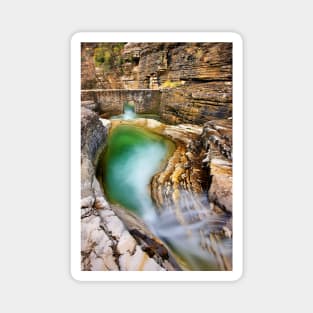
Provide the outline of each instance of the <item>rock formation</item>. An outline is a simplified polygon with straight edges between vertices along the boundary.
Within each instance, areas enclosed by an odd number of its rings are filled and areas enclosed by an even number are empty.
[[[193,236],[199,238],[199,245],[206,251],[213,255],[211,262],[217,269],[230,270],[232,266],[231,253],[221,251],[219,242],[232,238],[232,155],[231,120],[215,120],[207,123],[204,128],[200,126],[191,124],[169,125],[153,120],[141,118],[133,120],[112,120],[112,129],[118,125],[134,125],[164,136],[175,142],[176,149],[168,160],[163,170],[154,176],[151,182],[151,196],[155,203],[159,214],[165,214],[180,225],[185,226],[187,233],[191,225],[199,222],[199,227],[193,227]]]
[[[107,202],[95,174],[95,169],[101,152],[104,148],[109,125],[108,123],[102,124],[97,114],[83,107],[81,110],[81,266],[82,270],[179,270],[178,266],[163,243],[149,232],[143,222],[137,217],[123,210],[123,214],[116,206],[114,210]],[[121,219],[116,212],[123,217],[123,221]],[[127,221],[127,226],[122,222]]]
[[[159,90],[161,94],[160,107],[160,116],[164,122],[172,124],[186,123],[203,124],[209,119],[222,119],[231,117],[232,113],[232,43],[128,43],[120,50],[120,54],[116,56],[111,52],[111,64],[109,69],[105,63],[101,64],[94,62],[90,55],[82,65],[82,89],[146,89]],[[102,49],[93,43],[86,43],[82,48],[82,55],[89,55],[91,50]],[[90,79],[92,71],[90,61],[93,65],[94,80]],[[93,88],[84,87],[93,81]],[[115,49],[109,47],[110,51]]]
[[[134,102],[136,112],[147,113],[153,112],[159,115],[162,123],[147,119],[139,119],[132,121],[112,121],[111,128],[121,123],[134,123],[171,139],[176,145],[176,149],[161,172],[154,176],[151,182],[151,195],[161,216],[170,208],[173,217],[180,226],[201,225],[192,231],[198,234],[200,247],[212,255],[218,270],[231,270],[232,266],[231,248],[225,252],[222,243],[230,243],[232,235],[232,43],[141,43],[113,44],[83,43],[82,48],[81,94],[82,104],[82,180],[82,270],[177,270],[179,267],[166,245],[149,231],[140,218],[118,206],[108,204],[95,174],[98,159],[104,148],[109,126],[100,122],[99,115],[106,118],[120,114],[123,110],[124,102]]]

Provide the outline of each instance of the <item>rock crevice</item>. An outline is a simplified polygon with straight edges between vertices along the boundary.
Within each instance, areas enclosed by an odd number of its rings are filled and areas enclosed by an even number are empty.
[[[81,183],[82,209],[82,270],[171,270],[179,268],[171,254],[167,254],[165,245],[148,230],[139,218],[116,205],[108,204],[95,174],[95,170],[98,159],[104,148],[109,124],[103,125],[99,119],[99,114],[106,118],[123,113],[124,102],[132,102],[140,113],[156,113],[166,125],[155,121],[142,119],[132,122],[169,138],[176,143],[176,149],[162,170],[153,177],[151,184],[151,195],[161,216],[168,211],[172,212],[170,216],[180,225],[201,225],[196,228],[200,246],[212,255],[219,271],[232,269],[231,251],[226,253],[221,242],[231,241],[232,233],[232,43],[130,43],[119,45],[109,44],[105,47],[99,43],[83,43],[82,48],[82,94],[81,160],[82,176]]]

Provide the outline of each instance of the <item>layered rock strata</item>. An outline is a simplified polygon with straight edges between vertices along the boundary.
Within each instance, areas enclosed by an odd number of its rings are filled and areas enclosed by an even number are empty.
[[[118,89],[132,90],[139,89],[159,90],[161,95],[159,112],[163,121],[172,124],[186,123],[203,124],[209,119],[223,119],[231,117],[232,113],[232,43],[127,43],[120,51],[120,55],[116,56],[110,68],[106,69],[96,64],[91,57],[87,58],[88,64],[82,62],[82,89],[93,84],[91,78],[94,72],[94,81],[93,88]],[[86,43],[82,51],[82,55],[89,55],[91,50],[95,52],[100,48],[93,43]]]
[[[98,44],[96,43],[82,43],[81,46],[81,88],[82,90],[87,89],[96,88],[96,67],[94,61],[94,56],[95,50]]]
[[[223,212],[228,215],[232,215],[232,119],[228,119],[226,120],[214,120],[206,123],[203,129],[201,136],[202,145],[206,151],[206,158],[202,161],[207,168],[211,179],[208,197],[215,212]]]
[[[177,148],[164,170],[153,178],[152,185],[152,195],[162,215],[162,210],[171,210],[179,224],[186,227],[187,233],[192,228],[193,236],[198,236],[200,246],[214,257],[212,263],[216,265],[219,270],[232,270],[232,256],[231,249],[224,244],[229,245],[229,240],[232,236],[232,214],[231,210],[232,200],[232,166],[231,159],[225,158],[223,154],[229,152],[229,146],[224,145],[225,137],[221,134],[223,127],[211,122],[202,132],[202,128],[192,125],[167,126],[163,133],[176,142]],[[213,127],[217,134],[213,133],[209,127]],[[187,227],[198,223],[198,227]]]
[[[110,98],[94,96],[98,89],[123,89],[127,93],[134,89],[148,89],[159,94],[158,107],[156,111],[164,122],[175,126],[167,126],[151,120],[136,120],[134,123],[168,137],[176,143],[176,150],[162,171],[153,178],[151,185],[151,194],[161,215],[169,208],[180,225],[190,225],[201,221],[196,229],[201,247],[213,255],[219,269],[228,270],[232,268],[231,249],[226,249],[222,243],[231,241],[232,235],[232,66],[232,43],[130,43],[117,47],[113,43],[104,47],[96,43],[82,44],[82,105],[101,113],[105,117],[121,114],[124,105],[113,94]],[[121,220],[136,244],[162,268],[166,266],[159,260],[166,255],[156,244],[146,247],[153,235],[146,230],[138,234],[139,224],[122,209],[117,207],[112,211]],[[104,53],[104,63],[98,65],[95,61],[100,48],[111,57],[107,59]],[[148,105],[135,99],[127,99],[140,107],[140,112],[147,113]],[[82,187],[82,196],[86,190],[98,191],[97,183],[89,183]],[[93,154],[95,144],[91,144],[89,160],[96,160],[97,156]],[[95,168],[94,161],[90,161],[85,168]],[[114,242],[120,241],[108,236],[112,248]],[[97,199],[94,195],[93,204],[87,208],[94,208]],[[111,224],[103,218],[100,223]],[[87,180],[93,181],[94,173]],[[129,222],[137,225],[135,230]],[[167,260],[175,268],[175,263]],[[88,89],[94,89],[91,93]],[[155,242],[160,242],[155,238]],[[160,254],[157,258],[158,250]]]
[[[148,88],[161,90],[161,105],[160,110],[162,119],[168,123],[174,124],[185,123],[190,123],[203,124],[209,119],[226,118],[230,117],[232,113],[232,45],[229,43],[144,43],[140,44],[130,43],[124,46],[123,52],[129,59],[129,55],[135,55],[139,56],[138,65],[135,64],[131,72],[124,71],[124,75],[121,79],[127,89],[131,80],[138,80],[138,88]]]
[[[112,208],[106,200],[95,174],[95,169],[100,155],[104,147],[109,125],[106,120],[102,123],[99,119],[97,114],[83,107],[81,110],[81,269],[89,271],[102,270],[123,270],[127,271],[132,270],[152,270],[156,271],[169,270],[177,270],[179,268],[162,242],[156,238],[149,232],[144,224],[138,217],[130,216],[127,212]],[[119,216],[123,216],[127,223],[126,225]],[[120,213],[116,214],[115,210]]]
[[[122,124],[134,125],[148,129],[153,132],[167,137],[176,143],[176,148],[162,170],[154,176],[151,182],[151,196],[155,203],[160,217],[165,216],[169,220],[176,220],[177,224],[183,226],[187,235],[197,239],[202,250],[207,252],[211,257],[212,268],[216,270],[232,270],[232,262],[231,240],[232,236],[232,155],[231,120],[218,120],[207,123],[204,128],[200,126],[188,124],[182,124],[174,126],[166,125],[154,120],[146,119],[138,119],[130,121],[112,121],[112,127]]]

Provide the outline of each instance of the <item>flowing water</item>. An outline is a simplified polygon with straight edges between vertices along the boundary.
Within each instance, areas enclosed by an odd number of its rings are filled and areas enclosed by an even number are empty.
[[[208,212],[205,208],[207,201],[205,197],[200,197],[186,192],[181,195],[180,211],[182,212],[187,223],[183,226],[177,222],[175,207],[165,207],[161,215],[156,214],[156,210],[150,195],[150,183],[153,176],[162,169],[167,159],[173,152],[175,148],[175,144],[166,138],[139,127],[131,125],[119,125],[112,130],[109,137],[106,151],[100,165],[103,169],[102,181],[107,198],[111,203],[117,203],[134,212],[142,218],[154,234],[162,239],[168,245],[178,258],[179,262],[183,268],[190,270],[218,270],[215,257],[207,251],[212,243],[207,239],[203,243],[203,237],[210,238],[206,235],[211,231],[221,227],[225,221],[221,218],[207,216]],[[116,118],[130,119],[138,117],[131,107],[126,107],[124,114]],[[225,254],[231,253],[231,241],[224,241],[219,250],[224,249]]]
[[[158,115],[152,114],[139,114],[134,111],[134,107],[132,104],[126,103],[124,106],[124,113],[120,115],[110,117],[112,118],[110,119],[118,119],[129,120],[137,118],[152,118],[150,119],[160,120],[160,118]]]

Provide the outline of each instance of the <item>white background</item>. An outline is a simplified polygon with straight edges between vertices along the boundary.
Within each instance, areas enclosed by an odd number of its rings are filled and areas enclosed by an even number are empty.
[[[1,145],[0,180],[1,185],[0,256],[1,312],[87,312],[106,311],[167,312],[174,309],[178,312],[197,312],[201,311],[236,312],[307,312],[312,311],[312,203],[312,96],[312,12],[310,1],[187,1],[127,1],[73,1],[49,2],[28,0],[0,2],[0,53],[0,141]],[[245,126],[245,237],[244,276],[239,282],[230,283],[78,283],[69,276],[69,244],[69,149],[70,91],[69,76],[70,36],[77,31],[97,31],[111,31],[237,31],[243,36],[245,61]]]

